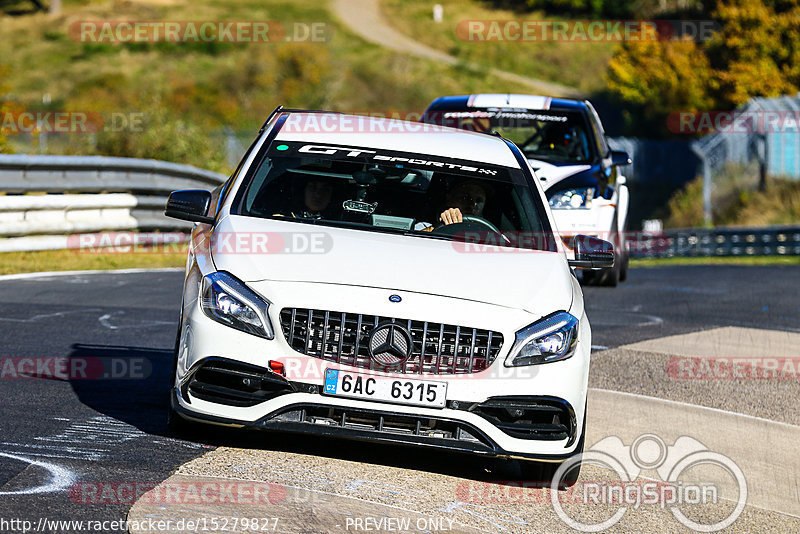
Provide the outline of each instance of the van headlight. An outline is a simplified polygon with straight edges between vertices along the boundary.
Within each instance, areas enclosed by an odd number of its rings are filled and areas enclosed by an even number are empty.
[[[588,209],[592,207],[592,199],[594,198],[595,188],[590,187],[586,188],[577,188],[559,191],[549,197],[549,203],[551,208],[556,209]]]
[[[534,323],[517,332],[515,342],[505,362],[507,367],[533,365],[552,362],[567,359],[574,354],[577,342],[578,326],[579,320],[570,314],[562,311],[557,312]]]
[[[203,278],[200,297],[202,310],[210,318],[220,323],[251,334],[268,339],[274,339],[274,333],[268,317],[269,302],[262,298],[243,283],[228,273],[220,271],[209,274]]]

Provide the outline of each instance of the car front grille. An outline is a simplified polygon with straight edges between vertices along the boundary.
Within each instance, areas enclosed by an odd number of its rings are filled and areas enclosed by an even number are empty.
[[[487,369],[496,359],[502,347],[503,337],[500,332],[461,326],[360,314],[299,308],[285,308],[279,313],[282,331],[289,345],[296,351],[306,355],[340,364],[369,369],[382,370],[410,374],[430,374],[443,375],[475,373]],[[404,364],[387,368],[375,363],[370,356],[368,344],[371,333],[379,324],[393,323],[403,327],[410,333],[412,342],[411,356]]]

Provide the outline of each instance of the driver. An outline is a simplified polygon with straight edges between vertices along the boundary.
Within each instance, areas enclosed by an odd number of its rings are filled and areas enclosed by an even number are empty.
[[[444,210],[439,217],[440,221],[446,225],[463,222],[463,215],[482,217],[487,195],[485,187],[480,182],[469,180],[460,183],[449,190],[446,196],[446,205],[451,207]]]
[[[487,197],[487,189],[482,183],[476,180],[466,180],[457,183],[448,190],[445,199],[445,206],[451,206],[444,209],[439,216],[438,221],[440,224],[449,225],[463,222],[463,217],[468,216],[483,217],[483,212]],[[435,226],[428,223],[420,222],[415,229],[425,231],[432,231]]]

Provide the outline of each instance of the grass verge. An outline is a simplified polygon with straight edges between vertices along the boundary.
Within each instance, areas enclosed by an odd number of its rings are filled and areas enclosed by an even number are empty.
[[[186,252],[157,252],[150,249],[145,249],[127,253],[89,253],[70,250],[55,250],[0,253],[0,274],[10,274],[34,272],[84,270],[104,270],[134,268],[149,268],[184,267],[186,260]]]
[[[529,40],[469,40],[464,30],[469,21],[477,21],[489,25],[491,21],[526,20],[530,21],[559,20],[565,19],[546,15],[541,11],[518,12],[495,8],[489,3],[476,0],[440,0],[436,3],[443,5],[443,19],[441,23],[434,22],[432,15],[432,2],[425,0],[385,0],[380,4],[386,20],[398,30],[417,41],[466,61],[575,87],[586,93],[602,90],[605,86],[604,79],[606,68],[612,56],[616,43],[605,41],[581,42],[549,39]]]
[[[756,266],[779,265],[800,265],[800,256],[758,256],[736,257],[700,257],[650,258],[630,259],[630,268],[647,268],[671,266],[696,265],[733,265]]]
[[[110,270],[114,269],[184,267],[186,259],[186,252],[157,252],[149,249],[125,253],[90,253],[64,250],[0,253],[0,275],[35,272],[86,270]],[[647,268],[688,265],[800,265],[800,256],[757,256],[755,257],[702,257],[630,259],[631,268]]]

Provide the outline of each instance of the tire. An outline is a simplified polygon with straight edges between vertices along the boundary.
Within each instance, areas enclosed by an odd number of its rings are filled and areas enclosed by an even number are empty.
[[[615,258],[615,266],[609,269],[585,270],[582,274],[583,285],[590,286],[597,286],[616,287],[621,279],[621,271],[619,258]]]
[[[625,253],[622,258],[621,271],[620,269],[619,282],[623,282],[627,280],[629,264],[629,254]]]
[[[580,281],[581,285],[586,286],[593,285],[593,272],[588,270],[584,270],[581,272],[581,276]]]
[[[550,487],[554,476],[561,463],[538,462],[532,461],[520,461],[520,469],[523,480],[541,483],[545,487]],[[578,461],[562,478],[562,482],[559,486],[559,490],[564,490],[575,485],[579,477],[582,465],[582,461]],[[585,437],[586,433],[586,412],[585,410],[581,437],[574,452],[568,459],[573,458],[582,454],[584,450]]]
[[[615,257],[614,268],[600,270],[598,274],[597,285],[608,287],[616,287],[621,279],[622,259],[618,254]]]
[[[173,351],[173,359],[168,392],[168,400],[167,425],[168,429],[177,434],[191,434],[196,427],[195,423],[191,422],[184,418],[172,408],[172,391],[176,380],[178,353],[181,335],[182,320],[180,321]]]
[[[170,405],[167,417],[167,426],[171,432],[181,435],[190,435],[196,432],[197,428],[195,423],[185,419],[173,409],[171,405]]]

